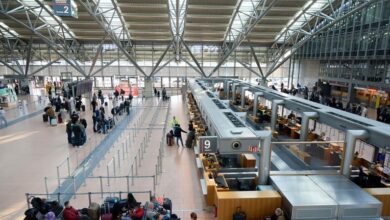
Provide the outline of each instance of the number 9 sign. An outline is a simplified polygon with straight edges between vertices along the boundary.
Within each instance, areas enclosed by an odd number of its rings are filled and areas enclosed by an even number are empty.
[[[218,142],[218,137],[216,136],[202,136],[199,138],[200,148],[200,152],[203,153],[213,153],[217,152]]]
[[[204,148],[206,149],[210,149],[211,145],[210,140],[206,139],[205,141],[204,139]]]

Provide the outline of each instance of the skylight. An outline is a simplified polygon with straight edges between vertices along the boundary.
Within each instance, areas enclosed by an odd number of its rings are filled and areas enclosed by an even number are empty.
[[[6,38],[15,38],[19,37],[19,34],[15,31],[11,29],[9,29],[11,28],[2,22],[0,22],[0,29],[1,29],[0,31],[1,35],[5,37]]]
[[[61,27],[56,20],[60,21],[62,23],[63,27],[67,29],[69,31],[63,33],[65,39],[70,39],[75,38],[75,35],[69,28],[65,23],[63,23],[61,18],[57,16],[49,14],[46,10],[41,10],[41,5],[36,2],[36,0],[21,0],[21,3],[28,7],[33,11],[35,15],[39,15],[39,19],[46,24],[50,26],[53,31],[57,33],[61,32]],[[52,10],[49,6],[45,4],[44,6],[47,10],[52,11]],[[53,17],[57,18],[55,20]]]
[[[230,42],[235,40],[238,35],[245,32],[245,27],[250,17],[251,18],[252,17],[259,5],[259,4],[263,2],[263,0],[242,0],[236,10],[235,16],[231,22],[231,27],[228,34],[225,40]]]
[[[119,7],[117,7],[116,2],[116,0],[112,1],[113,0],[97,0],[97,1],[99,5],[100,11],[110,25],[110,28],[116,36],[117,37],[122,40],[130,40],[130,34],[127,28],[123,18],[121,15],[121,11]]]
[[[302,27],[306,25],[315,15],[319,13],[323,10],[330,4],[335,0],[309,0],[303,7],[300,11],[298,11],[282,30],[275,38],[276,43],[282,43],[287,42],[289,38],[297,32],[303,32]]]
[[[177,36],[181,36],[182,35],[184,31],[185,21],[187,6],[187,1],[189,0],[169,0],[168,6],[169,8],[170,22],[171,28],[173,35]],[[176,4],[179,3],[179,5]]]

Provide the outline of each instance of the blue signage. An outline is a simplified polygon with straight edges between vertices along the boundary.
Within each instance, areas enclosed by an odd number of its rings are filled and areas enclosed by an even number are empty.
[[[55,15],[60,16],[75,17],[75,14],[77,14],[77,9],[75,3],[74,4],[73,0],[54,0],[53,4],[53,8]]]

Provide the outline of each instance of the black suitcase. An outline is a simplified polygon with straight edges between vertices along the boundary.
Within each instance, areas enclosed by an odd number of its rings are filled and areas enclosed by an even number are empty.
[[[81,108],[84,113],[85,111],[85,107],[86,109],[85,105],[82,105]]]
[[[108,106],[108,103],[106,102],[103,104],[106,106]]]
[[[167,210],[170,210],[170,213],[172,213],[172,201],[168,198],[164,198],[163,203],[163,208]]]
[[[173,146],[174,142],[173,136],[169,133],[166,135],[167,145],[169,146]]]
[[[42,116],[43,118],[43,122],[48,122],[48,115],[47,114],[43,114]]]
[[[233,215],[233,220],[246,220],[246,216],[245,212],[241,211],[241,207],[237,207],[236,210],[236,211]]]

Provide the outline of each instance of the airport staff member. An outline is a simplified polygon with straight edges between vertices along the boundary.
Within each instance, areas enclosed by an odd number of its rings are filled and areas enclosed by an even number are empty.
[[[176,124],[180,124],[178,120],[177,120],[175,116],[173,116],[173,118],[171,122],[171,127],[174,128]]]

